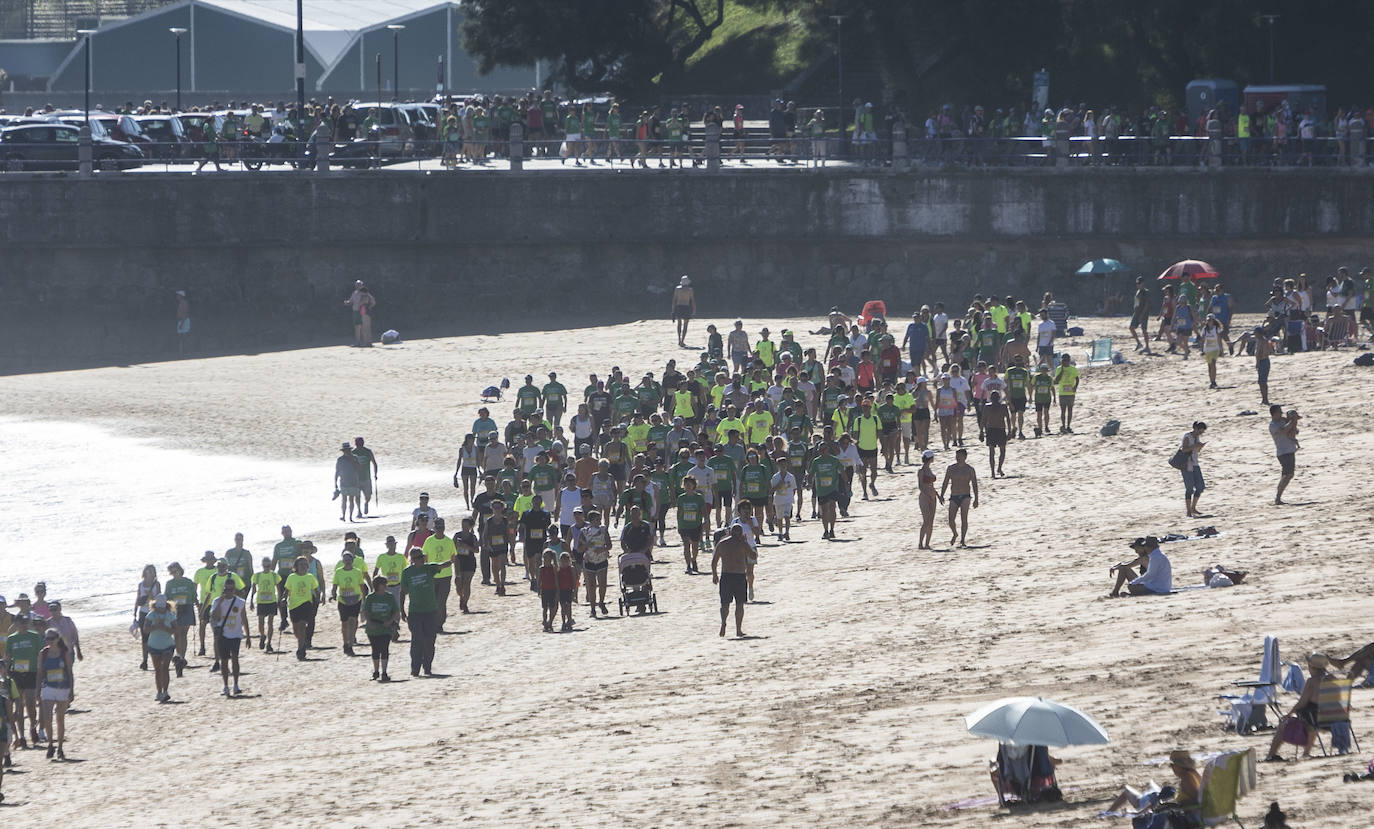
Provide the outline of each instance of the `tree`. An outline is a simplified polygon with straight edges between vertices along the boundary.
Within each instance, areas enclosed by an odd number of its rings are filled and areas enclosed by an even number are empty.
[[[684,71],[687,59],[704,45],[724,19],[724,0],[465,0],[462,30],[463,47],[478,59],[480,72],[488,72],[497,66],[527,66],[537,60],[550,64],[549,80],[582,92],[606,91],[622,96],[646,94],[656,87],[671,87]]]

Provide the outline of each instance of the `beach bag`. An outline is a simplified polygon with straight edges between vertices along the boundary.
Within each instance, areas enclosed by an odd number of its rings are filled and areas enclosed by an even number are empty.
[[[394,344],[400,341],[400,335],[396,330],[392,329],[383,333],[381,337],[381,342],[385,345]]]
[[[1354,364],[1360,366],[1374,366],[1374,352],[1362,353],[1353,360]]]
[[[1186,468],[1189,456],[1189,453],[1181,449],[1174,453],[1168,461],[1170,466],[1178,470],[1183,470]]]
[[[1301,745],[1305,746],[1307,741],[1306,728],[1300,719],[1294,716],[1287,716],[1282,721],[1280,727],[1281,738],[1282,742],[1294,745]]]
[[[1109,419],[1100,430],[1101,436],[1106,437],[1116,436],[1118,434],[1120,426],[1120,420]]]

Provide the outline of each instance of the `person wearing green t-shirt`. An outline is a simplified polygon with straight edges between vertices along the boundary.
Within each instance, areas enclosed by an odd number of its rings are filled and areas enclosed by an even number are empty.
[[[850,419],[848,431],[855,436],[855,443],[865,469],[860,471],[858,475],[863,491],[863,499],[868,500],[870,491],[876,496],[877,457],[880,445],[881,420],[874,414],[871,399],[865,398],[860,403],[859,409]]]
[[[361,612],[365,626],[365,634],[369,641],[373,666],[372,679],[384,682],[391,682],[387,672],[390,643],[398,633],[399,607],[397,599],[390,593],[390,585],[386,576],[377,574],[372,581],[372,590],[362,602]]]
[[[910,465],[910,449],[914,434],[914,414],[916,406],[916,397],[909,391],[905,380],[897,383],[892,402],[899,412],[899,426],[901,446],[904,464]]]
[[[556,372],[550,372],[548,376],[549,382],[544,385],[541,391],[540,403],[544,408],[547,419],[556,427],[561,426],[561,419],[567,408],[568,393],[566,387],[558,382]]]
[[[434,532],[423,544],[422,548],[427,562],[440,565],[440,569],[436,572],[433,581],[436,608],[438,613],[437,632],[442,632],[447,618],[447,600],[451,591],[454,561],[457,555],[457,550],[452,538],[445,535],[445,519],[439,518],[434,521]]]
[[[163,587],[163,594],[176,606],[176,618],[174,626],[174,635],[176,647],[173,663],[179,677],[183,676],[189,629],[196,624],[196,603],[197,586],[193,580],[185,576],[185,571],[179,563],[173,561],[168,568],[170,577]]]
[[[619,149],[619,141],[622,130],[622,118],[619,102],[611,103],[607,117],[606,126],[606,136],[607,140],[605,157],[608,164],[612,164],[611,157],[622,158]]]
[[[31,629],[37,625],[31,613],[21,611],[14,617],[13,630],[6,638],[5,648],[8,659],[8,680],[19,695],[13,701],[12,715],[19,747],[25,749],[24,717],[28,716],[30,727],[29,735],[37,749],[39,736],[38,731],[38,658],[44,644],[42,635]]]
[[[288,576],[293,572],[295,559],[299,556],[299,542],[293,536],[292,528],[288,525],[282,525],[281,530],[283,540],[276,543],[273,550],[273,555],[277,572],[283,583]],[[279,631],[284,633],[288,626],[288,610],[286,602],[279,602],[279,608],[280,620]]]
[[[517,410],[523,415],[527,416],[539,408],[540,403],[541,391],[534,383],[531,375],[525,375],[524,384],[515,393]]]
[[[733,520],[733,504],[736,493],[739,466],[733,457],[727,454],[724,446],[717,445],[711,457],[705,463],[714,473],[714,491],[712,501],[714,505],[716,526],[725,526]]]
[[[422,669],[427,677],[432,675],[432,666],[435,638],[438,632],[439,610],[435,589],[435,578],[443,568],[441,564],[427,562],[424,550],[412,547],[410,554],[411,565],[402,572],[400,612],[402,621],[406,621],[411,634],[410,654],[411,660],[411,676],[419,676]]]
[[[1034,433],[1037,438],[1049,433],[1050,409],[1053,402],[1055,381],[1049,372],[1049,366],[1045,363],[1041,363],[1037,368],[1036,374],[1031,378],[1031,389],[1037,417]]]
[[[842,487],[844,465],[834,454],[834,443],[827,441],[821,445],[821,454],[812,461],[807,476],[812,488],[813,496],[820,505],[820,515],[823,527],[822,539],[831,539],[835,538],[836,506]]]
[[[310,571],[310,560],[303,555],[296,559],[293,570],[286,578],[283,585],[287,600],[288,615],[292,625],[292,632],[297,641],[296,658],[300,661],[305,661],[318,602],[320,598],[320,582]]]
[[[246,583],[251,579],[253,574],[251,553],[243,547],[244,537],[242,533],[235,533],[235,546],[224,553],[223,558],[227,563],[229,570],[237,574]]]
[[[683,544],[683,553],[687,574],[698,574],[698,556],[700,548],[702,526],[708,507],[707,502],[697,490],[697,482],[695,478],[688,476],[681,479],[685,490],[677,498],[677,529]]]
[[[340,619],[344,653],[349,656],[355,656],[356,632],[359,621],[362,602],[369,590],[366,569],[355,566],[355,554],[346,548],[342,555],[342,566],[334,570],[329,601],[336,601]]]
[[[1071,364],[1071,359],[1069,353],[1063,353],[1060,364],[1056,369],[1053,376],[1059,401],[1059,406],[1061,414],[1061,424],[1060,433],[1074,433],[1071,428],[1074,402],[1079,381],[1079,370]]]
[[[882,404],[878,405],[874,412],[879,421],[880,442],[887,472],[893,473],[893,466],[899,449],[901,410],[896,404],[896,395],[890,392],[884,395]]]
[[[258,621],[259,639],[259,648],[268,653],[274,653],[271,643],[274,627],[273,621],[277,615],[281,581],[280,576],[273,570],[274,558],[265,555],[262,560],[262,570],[252,575],[248,597],[250,602],[250,606],[255,607]]]
[[[213,552],[207,550],[202,557],[203,566],[197,569],[192,578],[199,589],[199,596],[197,600],[197,605],[200,610],[199,637],[199,656],[206,656],[205,640],[208,618],[204,611],[209,604],[212,598],[209,593],[209,581],[216,571],[215,563],[217,558]]]
[[[1031,386],[1031,374],[1024,364],[1024,357],[1018,353],[1013,359],[1013,365],[1007,368],[1003,377],[1007,386],[1007,396],[1013,422],[1013,428],[1019,440],[1024,438],[1023,418]]]

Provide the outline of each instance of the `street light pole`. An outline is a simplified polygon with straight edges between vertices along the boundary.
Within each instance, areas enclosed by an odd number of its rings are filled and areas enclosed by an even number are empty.
[[[88,135],[90,129],[89,125],[91,73],[90,46],[90,36],[96,32],[92,29],[80,29],[76,32],[83,37],[84,79],[84,111],[85,115],[84,128]]]
[[[843,81],[843,22],[849,15],[830,15],[830,18],[837,24],[837,71],[839,106],[837,120],[840,132],[840,139],[842,144],[845,134],[845,99]]]
[[[304,140],[305,70],[303,24],[303,0],[296,0],[296,23],[295,76],[297,97],[296,120],[296,136],[298,140]]]
[[[399,89],[399,32],[405,28],[405,24],[390,24],[386,27],[393,32],[393,102],[398,101]]]
[[[1269,82],[1272,84],[1275,80],[1275,60],[1274,37],[1274,23],[1281,16],[1276,14],[1263,14],[1259,17],[1268,23],[1269,39]]]
[[[176,109],[179,113],[182,108],[181,91],[182,91],[181,68],[181,49],[180,44],[181,35],[187,32],[187,28],[176,27],[172,27],[168,30],[175,35],[176,41]]]

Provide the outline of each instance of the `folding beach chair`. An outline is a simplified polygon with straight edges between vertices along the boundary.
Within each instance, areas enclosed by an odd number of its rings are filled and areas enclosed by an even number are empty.
[[[1254,749],[1250,748],[1223,753],[1209,761],[1203,771],[1201,799],[1198,815],[1203,826],[1207,827],[1214,826],[1233,820],[1244,829],[1244,825],[1236,814],[1236,803],[1256,787],[1256,769]]]
[[[1067,335],[1067,321],[1069,314],[1068,306],[1064,303],[1057,301],[1051,301],[1047,307],[1049,320],[1054,323],[1057,337],[1062,337]]]
[[[1336,742],[1335,729],[1346,729],[1358,753],[1359,749],[1358,741],[1350,722],[1350,708],[1352,680],[1329,676],[1323,679],[1317,698],[1318,710],[1316,720],[1317,739],[1324,755],[1330,756],[1321,735],[1323,729],[1332,730],[1333,750]]]
[[[1266,634],[1259,679],[1233,682],[1236,687],[1248,689],[1241,695],[1219,695],[1230,704],[1230,709],[1219,712],[1231,720],[1231,725],[1237,733],[1260,730],[1268,727],[1266,708],[1272,710],[1277,718],[1281,718],[1282,712],[1278,705],[1279,684],[1283,666],[1279,659],[1279,645],[1277,637]]]
[[[1112,362],[1112,351],[1113,339],[1109,338],[1098,338],[1091,341],[1090,345],[1090,349],[1087,355],[1087,361],[1089,365],[1108,363]]]

